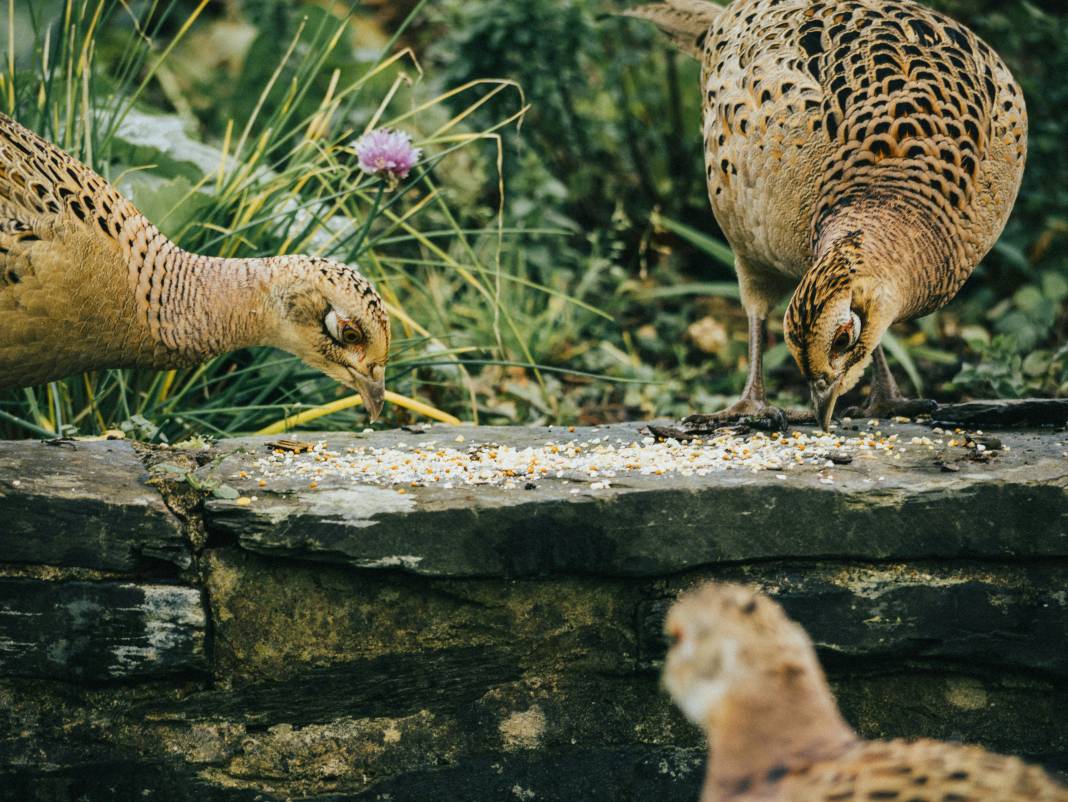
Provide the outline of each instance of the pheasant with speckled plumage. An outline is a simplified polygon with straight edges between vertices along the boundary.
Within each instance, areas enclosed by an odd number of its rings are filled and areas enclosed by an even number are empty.
[[[81,163],[6,116],[0,115],[0,389],[33,385],[94,369],[128,367],[164,369],[190,365],[229,351],[256,345],[274,346],[294,354],[337,381],[359,391],[373,419],[380,413],[384,397],[384,372],[390,345],[389,320],[382,301],[372,286],[354,267],[304,255],[235,260],[190,254],[170,241],[108,182]]]
[[[964,26],[911,0],[736,0],[725,8],[699,0],[671,0],[630,10],[629,15],[654,21],[684,51],[701,60],[707,184],[713,212],[735,254],[742,300],[749,318],[749,376],[741,401],[722,413],[687,419],[691,428],[768,410],[762,368],[767,316],[779,301],[793,292],[784,323],[786,343],[810,386],[818,421],[827,429],[838,398],[854,387],[874,360],[874,382],[865,413],[870,416],[907,414],[919,408],[901,398],[879,343],[891,324],[935,312],[954,297],[1002,232],[1021,184],[1027,148],[1027,120],[1023,94],[997,53]]]
[[[1068,790],[1039,768],[975,747],[929,740],[864,741],[843,720],[808,635],[773,599],[743,586],[710,584],[681,598],[669,612],[664,629],[672,643],[665,662],[662,681],[684,714],[707,733],[710,751],[702,802],[1045,802],[1068,802]]]

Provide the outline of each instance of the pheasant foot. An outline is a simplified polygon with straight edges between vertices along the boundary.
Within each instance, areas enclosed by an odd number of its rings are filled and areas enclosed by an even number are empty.
[[[924,399],[907,399],[901,393],[890,369],[883,349],[881,345],[873,351],[874,377],[870,396],[864,407],[856,407],[846,410],[845,416],[856,418],[887,419],[898,417],[911,418],[932,413],[939,407],[935,401]]]
[[[673,425],[665,426],[650,425],[648,429],[654,436],[685,441],[712,434],[730,428],[745,431],[784,432],[788,427],[787,416],[782,410],[764,401],[750,398],[744,398],[726,409],[716,413],[705,415],[692,415]]]

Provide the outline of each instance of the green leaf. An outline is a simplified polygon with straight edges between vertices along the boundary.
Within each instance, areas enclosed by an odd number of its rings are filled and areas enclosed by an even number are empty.
[[[1014,311],[997,322],[996,329],[1002,335],[1010,335],[1015,341],[1019,351],[1029,351],[1044,335],[1046,327],[1038,328],[1043,321],[1038,314],[1021,311]]]
[[[1030,262],[1024,252],[1019,248],[1002,239],[995,245],[993,250],[1008,263],[1019,270],[1029,271],[1031,267]]]
[[[959,364],[959,357],[954,353],[925,346],[914,346],[909,348],[909,352],[914,358],[933,363],[949,366]]]
[[[902,367],[907,373],[918,395],[922,397],[924,393],[924,387],[922,379],[916,365],[906,347],[890,332],[886,332],[883,338],[882,343],[886,350]]]
[[[170,447],[175,450],[196,451],[207,450],[211,448],[212,442],[210,439],[201,435],[197,435],[174,444]]]
[[[711,256],[721,264],[735,270],[735,260],[733,252],[726,244],[695,229],[684,224],[654,213],[652,220],[654,225],[676,234],[703,252]]]
[[[709,296],[736,299],[740,299],[740,292],[737,283],[697,282],[655,288],[639,293],[640,297],[648,300],[690,296]]]
[[[166,236],[173,238],[188,224],[198,219],[201,211],[211,204],[211,198],[205,194],[193,191],[193,184],[183,175],[169,180],[142,173],[134,173],[124,183],[124,188],[142,213],[156,224]]]
[[[1022,288],[1015,293],[1014,297],[1014,301],[1017,307],[1026,312],[1035,312],[1045,307],[1048,303],[1041,290],[1034,286],[1029,285]]]
[[[223,165],[222,151],[195,140],[185,132],[186,124],[178,115],[152,114],[132,107],[121,122],[113,138],[112,158],[126,165],[139,166],[152,165],[153,173],[168,178],[183,176],[192,180],[214,173]]]
[[[1045,375],[1049,369],[1053,357],[1049,351],[1037,351],[1030,354],[1024,359],[1022,367],[1023,373],[1027,376],[1034,378],[1040,377]]]
[[[240,496],[239,492],[231,486],[223,484],[215,488],[212,492],[213,497],[226,500],[233,500],[239,498]]]
[[[961,328],[960,337],[974,350],[980,350],[981,347],[989,344],[991,340],[991,335],[987,329],[978,325],[967,325]]]
[[[151,469],[152,472],[175,474],[176,475],[183,475],[189,472],[189,469],[170,463],[160,463],[155,465]]]
[[[1042,280],[1043,294],[1051,301],[1055,303],[1059,303],[1068,297],[1068,279],[1058,273],[1049,272],[1042,275]]]
[[[775,345],[766,351],[764,355],[764,369],[769,373],[779,368],[790,359],[790,354],[789,349],[785,342],[780,342]]]

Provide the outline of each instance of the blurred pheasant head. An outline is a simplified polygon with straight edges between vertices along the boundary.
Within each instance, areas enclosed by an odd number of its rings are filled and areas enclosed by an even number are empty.
[[[671,609],[665,623],[665,632],[672,644],[668,652],[663,672],[663,683],[678,706],[693,723],[706,727],[718,720],[728,697],[749,692],[766,694],[769,680],[777,679],[779,674],[797,674],[814,668],[819,672],[811,642],[803,629],[789,618],[778,604],[754,589],[731,584],[709,584],[682,597]]]
[[[273,345],[293,354],[337,381],[358,391],[373,421],[381,412],[385,395],[384,374],[390,348],[390,325],[383,301],[368,280],[353,267],[327,260],[309,257],[280,257],[279,265],[289,280],[279,283],[275,298],[278,316]]]
[[[802,373],[808,381],[818,423],[826,432],[829,428],[837,400],[859,382],[872,359],[873,353],[896,316],[896,309],[884,283],[875,279],[865,263],[861,234],[855,233],[837,240],[803,277],[791,300],[784,321],[784,331],[787,344]]]

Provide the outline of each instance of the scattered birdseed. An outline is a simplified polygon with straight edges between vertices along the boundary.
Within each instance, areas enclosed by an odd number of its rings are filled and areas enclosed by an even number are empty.
[[[898,436],[869,431],[850,437],[835,434],[794,432],[788,435],[757,433],[750,435],[731,433],[688,442],[647,437],[632,442],[606,437],[566,442],[547,440],[540,446],[520,447],[494,443],[464,444],[463,435],[452,438],[450,444],[431,439],[385,447],[359,446],[333,449],[323,440],[306,453],[275,449],[245,468],[262,489],[282,479],[297,479],[313,490],[325,479],[348,481],[358,484],[415,487],[493,486],[522,489],[545,478],[589,483],[588,490],[608,491],[619,478],[630,476],[666,476],[702,477],[727,471],[774,471],[783,481],[788,473],[807,466],[819,471],[819,481],[831,485],[836,480],[825,469],[848,464],[855,458],[893,460],[903,451]]]

